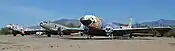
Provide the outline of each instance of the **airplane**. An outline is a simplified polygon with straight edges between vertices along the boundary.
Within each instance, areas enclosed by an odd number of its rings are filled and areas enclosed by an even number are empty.
[[[82,35],[81,31],[83,31],[83,27],[85,27],[81,24],[82,25],[78,28],[75,28],[69,27],[59,24],[57,24],[52,22],[46,21],[42,21],[40,24],[40,26],[46,30],[46,33],[48,37],[51,37],[51,35],[58,35],[62,37],[63,33],[65,35],[71,35],[71,33],[80,33]]]
[[[18,24],[7,24],[6,27],[10,30],[12,30],[13,37],[14,36],[18,35],[16,34],[21,34],[21,36],[35,34],[40,32],[44,32],[46,30],[42,28],[40,29],[36,29],[26,28]]]
[[[130,34],[129,37],[132,38],[134,32],[135,33],[149,33],[150,30],[155,30],[160,33],[160,37],[163,37],[165,33],[166,33],[171,30],[171,27],[167,26],[169,27],[149,27],[137,28],[133,28],[132,25],[132,17],[130,17],[130,21],[128,25],[129,26],[118,26],[116,27],[113,25],[105,23],[102,19],[97,16],[93,15],[84,15],[84,16],[80,18],[80,21],[83,26],[84,27],[76,28],[70,28],[63,26],[60,27],[62,28],[58,28],[56,27],[61,25],[54,25],[54,24],[52,25],[53,29],[55,26],[55,31],[61,32],[65,32],[59,35],[65,35],[67,30],[68,34],[72,33],[74,31],[80,31],[84,33],[82,34],[86,34],[88,39],[90,39],[94,36],[108,36],[112,38],[114,38],[114,36],[123,36],[125,34]],[[41,25],[44,23],[39,24]],[[50,36],[49,33],[48,36]],[[40,26],[43,27],[45,26]],[[46,21],[45,23],[47,23]]]
[[[151,30],[155,30],[159,32],[161,36],[161,37],[165,35],[164,34],[171,30],[171,27],[167,26],[169,27],[151,27],[137,28],[133,28],[132,25],[132,16],[130,17],[130,21],[128,25],[129,26],[124,26],[114,27],[114,26],[109,24],[105,24],[103,20],[100,18],[96,16],[92,15],[86,15],[82,17],[81,16],[80,22],[88,29],[85,29],[85,33],[89,35],[87,38],[90,38],[94,36],[108,36],[113,38],[113,36],[122,35],[126,34],[130,34],[130,36],[128,37],[132,38],[133,33],[147,33]]]

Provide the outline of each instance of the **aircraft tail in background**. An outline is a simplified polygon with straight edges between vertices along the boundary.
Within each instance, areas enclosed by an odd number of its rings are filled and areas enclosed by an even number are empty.
[[[128,24],[128,28],[132,28],[132,16],[130,16],[130,19]]]
[[[123,29],[124,27],[124,29],[128,28],[132,28],[132,16],[130,16],[129,21],[129,23],[123,26],[119,26]]]
[[[84,24],[83,26],[82,22],[79,28],[84,29]]]

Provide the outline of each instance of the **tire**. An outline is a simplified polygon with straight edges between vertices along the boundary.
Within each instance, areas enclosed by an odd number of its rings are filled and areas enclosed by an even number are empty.
[[[24,36],[24,34],[21,34],[21,36]]]
[[[47,34],[47,37],[51,37],[51,34]]]
[[[16,36],[18,34],[13,34],[13,36]]]
[[[18,34],[14,31],[12,32],[13,36],[16,36]]]
[[[80,35],[80,36],[84,36],[82,32]]]
[[[134,38],[131,36],[133,36],[132,32],[129,36],[129,38]]]
[[[63,37],[63,34],[65,33],[61,32],[59,34],[60,37]]]

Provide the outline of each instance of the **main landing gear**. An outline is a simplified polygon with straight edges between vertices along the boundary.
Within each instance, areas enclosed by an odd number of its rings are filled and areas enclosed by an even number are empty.
[[[114,39],[114,37],[113,33],[105,33],[107,34],[109,38]]]
[[[63,37],[63,32],[58,32],[59,36],[62,37]]]
[[[14,36],[18,35],[16,34],[21,34],[22,37],[23,35],[24,37],[25,33],[20,31],[16,31],[12,30],[13,37]]]
[[[87,39],[92,39],[93,36],[91,35],[87,35]]]
[[[134,35],[131,33],[130,32],[129,38],[134,38],[132,36]]]
[[[51,37],[51,34],[49,33],[48,32],[47,37]]]

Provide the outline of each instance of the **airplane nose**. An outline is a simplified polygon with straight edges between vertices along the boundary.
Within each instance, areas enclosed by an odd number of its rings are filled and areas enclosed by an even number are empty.
[[[10,24],[6,26],[8,29],[12,29],[12,25]]]
[[[47,23],[48,22],[44,21],[40,23],[40,25],[47,24]]]
[[[80,20],[81,23],[86,26],[90,25],[92,22],[90,19],[86,19],[82,17]]]
[[[41,26],[43,24],[42,21],[39,25]]]

